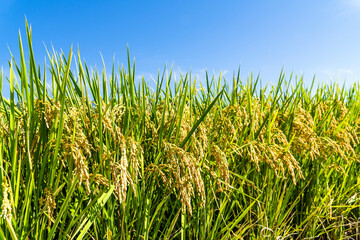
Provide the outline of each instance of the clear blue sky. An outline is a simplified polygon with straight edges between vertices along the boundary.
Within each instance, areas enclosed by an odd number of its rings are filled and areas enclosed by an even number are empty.
[[[18,56],[18,30],[25,37],[24,17],[26,16],[33,29],[33,42],[37,61],[42,63],[45,56],[44,43],[49,48],[53,45],[56,50],[62,49],[67,53],[72,43],[75,48],[79,46],[82,57],[91,65],[101,66],[101,52],[108,67],[112,64],[113,54],[120,63],[126,62],[126,48],[129,44],[131,56],[136,58],[137,74],[144,75],[147,80],[167,63],[182,71],[189,70],[203,78],[205,69],[217,73],[221,70],[230,81],[233,73],[240,65],[244,79],[249,72],[260,73],[263,82],[276,82],[282,67],[288,75],[291,71],[299,75],[303,74],[306,81],[310,81],[316,73],[317,80],[322,82],[335,81],[353,83],[360,80],[360,0],[274,1],[93,1],[34,1],[0,0],[0,65],[4,67],[4,73],[8,73],[7,62],[10,58],[8,47]]]

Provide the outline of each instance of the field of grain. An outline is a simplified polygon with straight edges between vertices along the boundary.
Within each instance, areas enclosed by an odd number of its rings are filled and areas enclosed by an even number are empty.
[[[148,80],[135,81],[135,64],[129,58],[126,67],[109,66],[101,71],[93,70],[81,59],[79,52],[57,53],[49,51],[46,67],[35,62],[31,38],[31,30],[27,28],[27,44],[29,58],[25,59],[22,41],[20,37],[20,61],[16,62],[14,57],[9,62],[10,76],[0,75],[0,149],[1,208],[0,239],[316,239],[359,239],[360,169],[359,156],[360,86],[356,84],[349,88],[341,87],[335,84],[323,85],[314,82],[304,87],[303,79],[293,79],[282,72],[276,86],[260,87],[259,78],[240,79],[239,74],[230,79],[210,77],[198,81],[188,73],[175,80],[171,72],[158,73],[156,89],[150,88]],[[3,89],[3,81],[9,81],[11,89]]]

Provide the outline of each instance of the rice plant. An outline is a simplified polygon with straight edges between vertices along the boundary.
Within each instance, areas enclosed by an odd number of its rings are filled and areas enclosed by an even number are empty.
[[[240,72],[229,81],[209,76],[200,81],[187,73],[175,79],[171,71],[158,74],[154,90],[144,78],[140,81],[135,81],[135,63],[131,62],[129,53],[126,67],[112,65],[111,72],[92,70],[81,58],[79,51],[64,53],[48,52],[47,62],[43,67],[36,62],[32,48],[31,29],[26,22],[28,56],[26,60],[21,36],[19,36],[20,62],[12,56],[9,62],[10,76],[0,75],[0,89],[5,81],[9,81],[10,89],[0,90],[0,159],[1,198],[0,239],[7,239],[355,239],[359,238],[360,196],[359,159],[360,87],[357,83],[347,89],[334,84],[305,86],[303,79],[292,79],[281,72],[277,85],[260,87],[259,80],[251,75],[245,80],[240,79]],[[3,91],[9,91],[9,98],[3,97]]]

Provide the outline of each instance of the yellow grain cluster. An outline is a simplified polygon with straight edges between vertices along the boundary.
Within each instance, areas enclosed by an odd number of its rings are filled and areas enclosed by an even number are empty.
[[[356,130],[347,123],[348,109],[340,100],[334,104],[327,102],[322,102],[309,110],[300,103],[284,111],[279,107],[274,108],[269,104],[264,104],[255,98],[226,106],[220,111],[216,105],[198,127],[184,146],[180,148],[180,144],[186,137],[196,120],[193,116],[197,116],[186,104],[181,115],[174,104],[163,101],[159,103],[154,111],[148,102],[146,109],[133,108],[130,112],[133,117],[140,116],[144,126],[142,139],[135,139],[134,126],[124,132],[126,106],[119,104],[109,104],[101,103],[101,114],[98,107],[83,107],[69,106],[64,109],[64,127],[60,145],[59,158],[64,168],[72,168],[72,179],[79,178],[79,184],[83,184],[88,195],[93,191],[98,191],[99,187],[114,184],[116,198],[125,205],[129,186],[133,189],[132,194],[136,194],[136,186],[140,180],[151,177],[171,191],[175,191],[182,203],[183,210],[192,213],[192,199],[198,196],[203,207],[206,203],[206,192],[204,181],[206,173],[218,183],[218,190],[231,188],[231,167],[236,161],[249,162],[259,171],[265,166],[269,166],[276,174],[285,178],[290,177],[295,185],[303,176],[299,159],[308,156],[314,161],[339,157],[348,162],[350,158],[357,158],[354,147],[358,142]],[[43,116],[49,131],[55,122],[61,106],[59,102],[36,101],[36,113]],[[51,220],[56,204],[55,199],[49,189],[44,189],[42,204]],[[0,117],[1,135],[5,144],[9,130],[8,126],[4,121],[4,116]],[[7,193],[4,189],[3,217],[9,217],[10,211],[7,202]],[[26,142],[18,142],[18,152],[26,153]],[[146,159],[147,150],[158,151],[151,161]],[[18,121],[16,126],[20,135],[24,132],[23,121]],[[55,142],[49,142],[45,145],[51,155],[55,146]],[[325,126],[323,130],[315,124],[315,118]],[[36,147],[31,147],[32,156]],[[34,136],[35,144],[38,137]],[[159,125],[163,119],[163,126]],[[102,160],[97,162],[97,157]]]

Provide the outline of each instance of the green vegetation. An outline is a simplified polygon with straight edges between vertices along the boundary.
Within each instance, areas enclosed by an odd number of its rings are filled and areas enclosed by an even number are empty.
[[[135,81],[135,63],[131,64],[129,56],[127,68],[113,66],[109,76],[103,71],[91,71],[78,53],[48,53],[48,64],[42,67],[35,62],[32,49],[31,30],[27,27],[29,59],[25,60],[23,46],[20,38],[21,61],[16,63],[14,57],[10,62],[10,77],[5,77],[1,71],[0,85],[8,79],[10,83],[10,98],[6,100],[0,92],[0,158],[1,200],[0,239],[306,239],[345,239],[359,235],[360,171],[359,158],[360,86],[356,85],[347,90],[336,85],[303,86],[303,80],[287,81],[283,72],[276,86],[260,88],[257,80],[251,76],[245,81],[241,81],[239,75],[234,77],[230,85],[219,78],[207,78],[203,85],[187,73],[177,81],[169,74],[158,74],[156,90],[152,90],[145,80]]]

